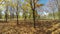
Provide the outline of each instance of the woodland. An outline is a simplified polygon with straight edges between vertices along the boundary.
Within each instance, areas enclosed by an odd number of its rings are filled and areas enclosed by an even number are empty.
[[[41,1],[43,0],[0,0],[0,34],[60,34],[60,0],[47,0],[47,2],[45,2],[46,0]]]

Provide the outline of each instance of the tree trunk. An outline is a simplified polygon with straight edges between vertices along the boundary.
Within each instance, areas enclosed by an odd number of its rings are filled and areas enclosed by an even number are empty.
[[[2,19],[2,13],[0,9],[0,19]]]
[[[6,23],[8,18],[7,17],[7,11],[6,9],[5,15]]]
[[[60,0],[55,0],[57,1],[58,9],[58,15],[60,21]]]
[[[33,15],[34,27],[35,29],[35,0],[30,0],[30,3],[32,11],[33,11]]]
[[[24,20],[26,20],[27,19],[26,12],[25,10],[23,14]]]
[[[18,17],[18,2],[19,4],[18,0],[17,1],[17,9],[16,13],[17,21],[17,26],[19,24]]]
[[[18,10],[16,13],[17,21],[17,26],[19,22],[18,21]]]
[[[53,12],[53,18],[55,19],[54,9]]]
[[[7,23],[8,19],[8,15],[7,17],[8,13],[7,15],[8,10],[8,6],[6,6],[5,17]]]
[[[14,14],[10,14],[10,19],[14,19]]]

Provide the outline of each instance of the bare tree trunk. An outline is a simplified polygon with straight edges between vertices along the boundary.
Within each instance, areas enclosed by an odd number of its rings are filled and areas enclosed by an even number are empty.
[[[8,19],[8,13],[7,15],[8,9],[8,3],[9,2],[5,1],[6,5],[5,17],[7,23]]]
[[[18,12],[16,12],[17,20],[17,26],[19,22],[18,21]]]
[[[10,13],[10,19],[14,19],[14,14]]]
[[[53,10],[53,18],[55,19],[54,8]]]
[[[0,9],[0,19],[2,19],[2,13]]]
[[[18,17],[18,2],[19,4],[18,0],[17,1],[17,9],[16,13],[17,21],[17,26],[19,24]]]
[[[25,21],[27,17],[26,16],[26,10],[25,12],[23,8],[22,8],[24,12],[23,13],[23,17]]]
[[[7,16],[8,6],[6,6],[5,17],[7,23],[8,16],[7,18]]]
[[[35,0],[30,0],[31,10],[32,8],[33,14],[33,15],[34,27],[35,29]],[[32,4],[33,4],[33,5],[32,6]]]
[[[60,21],[60,0],[55,0],[57,1],[58,9],[58,15]]]

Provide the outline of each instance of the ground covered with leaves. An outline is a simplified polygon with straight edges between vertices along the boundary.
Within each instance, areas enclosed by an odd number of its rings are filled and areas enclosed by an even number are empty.
[[[18,26],[16,22],[17,21],[10,21],[6,23],[2,23],[1,21],[0,26],[0,34],[60,34],[60,20],[38,20],[37,22],[37,19],[35,23],[35,27],[34,29],[34,24],[32,20],[21,21],[20,19]]]

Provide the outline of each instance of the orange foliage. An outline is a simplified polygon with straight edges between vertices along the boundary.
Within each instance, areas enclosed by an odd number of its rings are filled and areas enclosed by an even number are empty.
[[[43,4],[36,4],[35,7],[39,7],[44,5]]]

